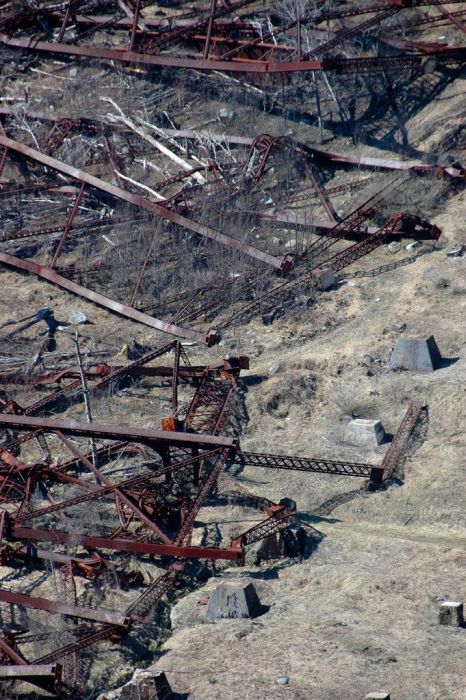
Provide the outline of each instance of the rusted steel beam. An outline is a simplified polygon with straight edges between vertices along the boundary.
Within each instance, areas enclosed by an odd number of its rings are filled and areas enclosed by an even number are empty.
[[[288,256],[278,258],[234,238],[196,222],[152,201],[111,184],[103,180],[44,154],[21,143],[0,135],[0,144],[35,161],[113,196],[143,209],[150,211],[175,224],[240,252],[276,269],[284,272],[290,269],[291,261]]]
[[[19,431],[29,431],[33,429],[39,429],[45,432],[53,432],[58,431],[64,434],[79,437],[89,437],[105,440],[118,440],[125,439],[158,448],[197,448],[202,449],[223,448],[229,451],[229,456],[234,457],[239,446],[239,440],[231,438],[201,434],[192,434],[141,428],[124,425],[88,424],[75,421],[67,422],[21,415],[0,414],[0,425],[13,428]]]
[[[279,213],[271,214],[256,211],[252,212],[260,219],[272,225],[299,230],[305,230],[318,233],[320,235],[326,235],[330,233],[336,224],[319,219],[309,219],[294,213],[283,212]],[[410,238],[414,237],[417,240],[437,240],[438,236],[434,228],[415,231],[414,230],[404,227],[396,230],[391,233],[388,240],[398,240],[401,238]],[[370,226],[364,226],[364,229],[355,229],[348,226],[344,231],[344,237],[358,240],[362,240],[378,231],[378,227]]]
[[[299,72],[332,71],[339,73],[359,73],[382,72],[386,70],[400,70],[411,67],[419,67],[423,61],[423,55],[406,53],[393,56],[388,56],[353,58],[325,58],[321,60],[310,60],[274,62],[242,59],[234,60],[202,59],[178,57],[167,54],[155,55],[130,51],[53,43],[22,38],[13,38],[0,32],[0,42],[8,46],[25,50],[80,57],[107,59],[130,64],[210,71],[262,74],[282,74]],[[466,56],[466,47],[448,47],[441,50],[431,52],[429,55],[436,58],[445,65],[465,62]]]
[[[212,36],[212,32],[215,15],[217,0],[211,0],[208,24],[207,29],[207,34],[205,40],[205,44],[203,54],[203,58],[207,59],[209,54]]]
[[[136,0],[133,12],[133,18],[129,43],[129,50],[131,51],[134,49],[135,43],[136,34],[138,26],[140,8],[141,6],[141,0]]]
[[[3,637],[5,638],[0,638],[0,651],[4,659],[7,658],[11,659],[14,663],[16,665],[22,666],[27,665],[27,661],[24,658],[16,649],[11,646],[11,638],[7,638]]]
[[[409,406],[403,419],[399,426],[385,455],[381,466],[384,471],[384,479],[389,479],[394,470],[403,458],[411,435],[419,419],[423,406],[422,402],[412,401]]]
[[[188,546],[182,546],[151,543],[128,539],[99,537],[58,531],[27,528],[12,525],[11,538],[21,540],[35,540],[51,542],[57,544],[67,544],[80,545],[87,547],[132,553],[187,558],[223,559],[233,561],[241,561],[244,553],[240,547],[220,548]]]
[[[125,615],[104,611],[100,609],[93,609],[70,605],[56,601],[54,601],[5,590],[0,588],[0,601],[3,602],[46,611],[67,615],[84,619],[127,628],[129,621]]]
[[[181,343],[179,341],[175,347],[175,356],[173,365],[172,376],[172,416],[176,416],[178,411],[178,387],[180,372]]]
[[[104,363],[84,369],[86,378],[93,379],[100,377],[105,377],[117,371],[121,377],[122,371],[126,376],[139,377],[172,377],[174,368],[167,366],[148,367],[142,366],[109,365]],[[24,372],[0,373],[0,384],[8,384],[13,383],[34,386],[40,386],[54,383],[58,383],[64,379],[78,379],[80,375],[79,367],[69,367],[53,373],[43,374],[31,374]],[[210,365],[197,365],[189,368],[180,366],[178,370],[178,378],[187,379],[202,378],[206,371],[218,374],[224,371],[232,371],[231,361],[244,362],[247,358],[234,358]],[[245,367],[239,366],[240,369]]]
[[[0,262],[11,267],[27,271],[58,286],[129,319],[169,334],[213,346],[219,340],[217,332],[212,330],[205,334],[184,328],[162,321],[91,290],[58,274],[49,268],[0,251]]]
[[[134,284],[128,303],[128,307],[134,307],[136,300],[137,295],[143,280],[144,275],[151,255],[158,236],[159,232],[157,228],[155,228],[150,239],[145,256],[139,267],[137,278]]]
[[[61,237],[50,264],[50,268],[53,269],[62,251],[69,233],[73,225],[74,219],[78,211],[80,203],[83,197],[85,184],[81,182],[81,186],[74,203],[65,226]]]

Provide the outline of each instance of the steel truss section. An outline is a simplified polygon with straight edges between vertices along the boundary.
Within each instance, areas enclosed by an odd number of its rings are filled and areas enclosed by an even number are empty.
[[[423,409],[423,403],[416,401],[412,401],[409,406],[404,417],[395,434],[389,448],[386,453],[381,466],[384,471],[384,479],[388,479],[396,468],[404,458],[409,440],[415,428]]]
[[[269,518],[254,526],[245,532],[233,542],[246,546],[250,545],[272,535],[281,532],[296,523],[296,513],[284,506],[277,506],[275,510]]]
[[[261,453],[254,453],[239,451],[236,457],[234,463],[242,466],[250,466],[270,469],[295,470],[316,473],[321,473],[369,478],[375,465],[361,463],[357,463],[320,459],[298,457]]]

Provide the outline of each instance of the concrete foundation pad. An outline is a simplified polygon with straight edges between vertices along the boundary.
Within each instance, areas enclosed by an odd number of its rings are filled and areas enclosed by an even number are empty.
[[[385,435],[384,429],[380,420],[358,419],[354,419],[349,422],[346,428],[344,441],[355,446],[373,447],[379,445],[383,442]]]
[[[334,287],[336,283],[336,276],[329,270],[323,270],[317,275],[318,285],[323,292]]]
[[[434,337],[432,335],[428,337],[423,337],[401,336],[398,340],[392,353],[388,365],[388,369],[393,370],[400,369],[429,372],[439,368],[441,365],[442,358]]]
[[[464,624],[464,620],[463,603],[454,601],[445,601],[440,605],[439,614],[439,622],[441,625],[445,625],[457,627],[462,627]]]
[[[209,602],[206,613],[206,618],[210,620],[219,619],[231,619],[252,618],[262,613],[262,608],[253,583],[239,584],[223,584],[217,587],[210,596]]]

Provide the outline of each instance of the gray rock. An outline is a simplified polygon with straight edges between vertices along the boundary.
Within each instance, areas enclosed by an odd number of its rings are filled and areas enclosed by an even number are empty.
[[[221,108],[218,113],[218,117],[222,120],[226,120],[230,121],[234,119],[235,115],[235,112],[226,108]]]
[[[461,245],[458,247],[450,250],[446,252],[446,256],[449,257],[460,257],[463,255],[464,249],[464,245]]]
[[[289,681],[289,678],[286,676],[278,676],[276,680],[276,683],[280,685],[288,685]]]
[[[406,250],[410,251],[421,247],[421,242],[416,240],[416,241],[411,242],[405,246]]]
[[[68,319],[70,324],[77,325],[82,324],[87,322],[87,318],[85,314],[81,311],[78,309],[72,309],[69,315],[69,319]]]
[[[393,241],[387,245],[389,252],[393,254],[398,253],[401,249],[401,245],[402,244],[397,241]]]

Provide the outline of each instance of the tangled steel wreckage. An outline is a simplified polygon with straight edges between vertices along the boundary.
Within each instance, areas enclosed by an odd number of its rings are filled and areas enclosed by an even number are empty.
[[[417,400],[399,409],[400,424],[380,464],[281,454],[244,451],[229,421],[241,394],[241,372],[250,368],[248,356],[212,361],[211,349],[205,364],[193,365],[189,345],[215,347],[225,335],[258,318],[264,325],[306,307],[342,281],[347,267],[387,244],[407,239],[425,243],[405,261],[434,249],[442,231],[415,208],[396,205],[408,181],[457,189],[465,185],[464,166],[447,153],[426,161],[407,143],[405,123],[458,76],[466,60],[464,3],[450,0],[267,3],[254,0],[158,3],[145,0],[69,0],[64,2],[0,0],[0,264],[24,282],[34,277],[122,318],[169,336],[116,363],[94,351],[85,333],[72,335],[69,324],[56,320],[52,308],[12,309],[0,327],[2,355],[0,370],[0,561],[11,573],[1,581],[2,633],[0,640],[0,675],[8,697],[15,682],[25,681],[58,697],[83,698],[91,657],[87,650],[104,642],[122,645],[154,622],[154,611],[165,595],[194,583],[201,560],[243,563],[248,546],[279,537],[284,555],[295,557],[303,553],[303,535],[294,501],[285,497],[278,503],[242,490],[229,476],[236,465],[360,477],[371,491],[384,488],[401,462],[425,409]],[[200,536],[197,521],[201,508],[238,503],[251,510],[255,523],[226,540]],[[339,153],[299,137],[301,124],[346,138]],[[201,100],[223,106],[201,124],[189,124],[190,106]],[[144,395],[148,427],[131,425],[131,390]],[[425,40],[425,33],[446,26],[455,43]],[[360,154],[360,144],[393,151],[391,158]],[[92,416],[93,402],[104,401],[106,422]],[[62,339],[68,332],[77,353],[62,352]],[[288,124],[281,132],[265,132],[265,115],[273,125]],[[234,110],[246,107],[252,118],[242,125]],[[365,275],[389,272],[394,263],[386,262]]]

